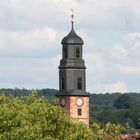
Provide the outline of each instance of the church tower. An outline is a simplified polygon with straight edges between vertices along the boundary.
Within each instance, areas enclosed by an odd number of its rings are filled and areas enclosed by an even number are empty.
[[[63,39],[61,43],[62,45],[62,59],[60,60],[59,71],[59,91],[56,95],[57,99],[58,97],[59,105],[63,107],[67,110],[68,115],[72,118],[84,122],[88,127],[89,125],[89,95],[86,91],[86,69],[83,58],[82,57],[83,49],[83,45],[84,43],[81,37],[80,37],[75,33],[74,29],[73,14],[72,15],[72,19],[71,23],[72,25],[70,33],[65,37]]]

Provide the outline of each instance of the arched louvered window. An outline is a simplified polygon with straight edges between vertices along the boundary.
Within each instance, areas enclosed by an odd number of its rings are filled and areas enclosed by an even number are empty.
[[[76,58],[80,58],[80,48],[76,48]]]
[[[61,80],[61,90],[64,90],[65,88],[65,84],[64,77],[62,77]]]
[[[83,78],[79,77],[77,79],[77,89],[80,90],[82,89],[82,79]]]

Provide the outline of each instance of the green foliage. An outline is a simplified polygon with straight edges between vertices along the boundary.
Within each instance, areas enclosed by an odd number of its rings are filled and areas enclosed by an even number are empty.
[[[105,131],[107,135],[108,136],[115,140],[119,140],[120,138],[120,134],[126,129],[120,124],[111,124],[109,121],[105,126]]]
[[[14,88],[16,89],[12,89],[8,88],[10,89],[0,89],[0,94],[11,95],[15,97],[19,97],[31,95],[32,93],[32,92],[36,91],[40,97],[41,96],[47,97],[47,99],[52,99],[56,96],[53,96],[56,94],[57,90],[53,89],[39,89],[33,90],[35,89],[29,90],[23,88],[23,89]]]
[[[100,127],[102,126],[97,123],[93,123],[90,127],[92,131],[93,133],[94,131],[95,136],[97,139],[98,140],[103,140],[104,138],[104,130]]]
[[[65,110],[57,106],[50,104],[50,102],[44,98],[42,97],[38,98],[36,94],[32,94],[31,96],[28,96],[20,98],[16,98],[3,95],[0,96],[0,140],[91,140],[93,135],[90,130],[86,128],[84,124],[73,121],[67,116]]]
[[[91,94],[90,101],[90,110],[91,122],[97,120],[95,121],[102,123],[100,124],[104,125],[109,122],[117,124],[120,123],[125,126],[128,122],[129,119],[129,123],[130,127],[140,129],[140,112],[139,114],[140,106],[140,94],[132,93],[127,93],[123,94],[119,93],[115,93],[111,94],[107,93],[108,94]]]
[[[91,126],[92,133],[93,132],[94,132],[97,138],[97,140],[120,140],[120,135],[125,129],[122,125],[118,124],[111,124],[110,122],[108,123],[103,127],[97,123],[93,123]]]
[[[19,97],[0,95],[0,140],[118,140],[118,138],[123,129],[122,125],[117,125],[109,123],[103,128],[99,124],[95,123],[91,124],[91,128],[87,128],[84,124],[77,121],[69,118],[66,113],[65,110],[55,105],[57,103],[50,103],[46,98],[42,97],[38,97],[36,92],[35,91],[32,95],[18,98]]]
[[[114,105],[113,106],[118,109],[129,109],[132,105],[132,99],[126,94],[122,94],[121,96],[117,98],[114,102]]]

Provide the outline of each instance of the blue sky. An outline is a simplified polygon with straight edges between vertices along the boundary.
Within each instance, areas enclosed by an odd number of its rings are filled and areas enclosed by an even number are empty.
[[[61,56],[61,39],[68,34],[71,28],[70,21],[70,9],[73,8],[75,16],[75,30],[83,39],[85,43],[84,46],[84,57],[87,68],[87,91],[98,93],[113,92],[140,92],[140,7],[140,0],[27,0],[0,0],[0,88],[16,88],[14,87],[22,88],[54,88],[58,89],[58,67]]]

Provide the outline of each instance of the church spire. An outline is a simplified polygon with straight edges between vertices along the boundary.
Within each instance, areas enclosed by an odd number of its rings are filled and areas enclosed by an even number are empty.
[[[62,59],[60,60],[59,71],[59,90],[56,94],[56,96],[58,100],[58,104],[59,104],[64,108],[65,108],[68,113],[69,117],[80,121],[84,123],[88,126],[89,126],[89,93],[86,92],[86,69],[84,61],[82,57],[83,55],[83,45],[84,43],[82,38],[78,36],[74,30],[74,18],[73,9],[71,9],[71,30],[69,34],[63,38],[61,43],[62,45]]]
[[[62,39],[61,44],[66,45],[75,45],[73,44],[78,45],[83,45],[84,43],[82,38],[78,36],[74,30],[74,18],[73,9],[69,9],[71,10],[71,17],[70,15],[71,19],[71,27],[72,25],[70,33]]]

